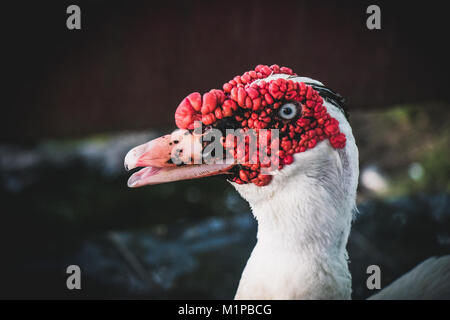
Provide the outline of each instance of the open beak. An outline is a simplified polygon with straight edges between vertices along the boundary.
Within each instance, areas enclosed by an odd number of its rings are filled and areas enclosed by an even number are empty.
[[[202,164],[202,153],[203,149],[201,140],[201,136],[195,135],[187,130],[177,130],[171,134],[160,137],[138,146],[130,150],[125,157],[124,164],[126,170],[131,170],[142,166],[143,168],[131,175],[128,181],[128,186],[133,188],[147,185],[151,185],[175,181],[193,179],[216,175],[225,174],[233,167],[233,164]]]

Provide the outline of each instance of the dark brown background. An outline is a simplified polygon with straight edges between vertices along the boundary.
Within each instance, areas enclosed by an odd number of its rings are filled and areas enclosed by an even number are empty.
[[[290,66],[296,73],[319,79],[345,96],[354,109],[384,107],[397,103],[416,102],[427,100],[448,100],[448,28],[447,13],[432,2],[375,2],[382,8],[382,30],[372,32],[366,28],[366,7],[373,2],[327,1],[177,1],[159,3],[136,1],[53,1],[43,1],[2,5],[2,61],[3,93],[0,140],[4,142],[33,142],[44,138],[74,136],[96,132],[174,126],[173,115],[177,104],[190,92],[220,88],[223,83],[260,63]],[[66,7],[72,3],[80,5],[82,12],[82,31],[66,30]]]
[[[151,134],[114,134],[123,130],[175,128],[173,114],[179,102],[192,91],[204,92],[261,63],[287,65],[300,74],[319,79],[348,98],[354,112],[350,120],[358,146],[361,172],[376,172],[391,185],[385,195],[371,191],[363,180],[358,191],[358,215],[353,225],[348,246],[354,299],[362,299],[374,293],[366,288],[367,265],[378,264],[382,271],[382,288],[430,256],[450,254],[450,155],[449,104],[432,102],[448,100],[448,14],[442,2],[422,1],[359,2],[318,0],[310,1],[185,1],[173,0],[157,4],[152,1],[17,0],[0,6],[1,57],[0,170],[0,298],[228,299],[233,297],[243,269],[256,240],[256,221],[252,218],[249,206],[222,177],[177,182],[136,189],[125,187],[129,174],[123,169],[123,158],[129,149],[151,138]],[[67,291],[65,269],[73,263],[82,268],[82,291]],[[66,30],[66,7],[74,3],[80,5],[82,12],[82,31]],[[382,10],[382,31],[366,30],[367,4],[378,3]],[[422,167],[422,179],[412,179],[409,170]],[[175,275],[171,286],[160,275]],[[396,103],[416,103],[394,109]]]

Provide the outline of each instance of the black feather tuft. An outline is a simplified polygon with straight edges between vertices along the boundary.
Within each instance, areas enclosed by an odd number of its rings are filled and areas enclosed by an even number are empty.
[[[341,111],[345,116],[348,121],[349,119],[348,106],[347,106],[345,98],[344,98],[333,90],[329,88],[319,84],[315,83],[311,83],[305,82],[305,84],[310,86],[319,93],[322,98],[328,102],[331,103],[340,109]]]

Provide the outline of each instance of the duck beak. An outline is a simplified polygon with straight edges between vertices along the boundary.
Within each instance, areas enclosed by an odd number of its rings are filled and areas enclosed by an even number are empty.
[[[202,160],[202,141],[200,135],[195,135],[187,130],[177,130],[171,134],[160,137],[138,146],[130,150],[125,157],[124,164],[126,171],[141,167],[143,168],[131,175],[128,181],[128,186],[133,188],[175,181],[193,179],[216,175],[225,174],[233,167],[233,164],[204,164]]]

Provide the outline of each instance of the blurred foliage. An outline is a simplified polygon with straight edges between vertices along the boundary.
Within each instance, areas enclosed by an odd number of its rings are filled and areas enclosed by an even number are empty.
[[[360,153],[360,168],[375,164],[387,178],[390,186],[381,196],[394,196],[422,192],[450,191],[450,105],[441,103],[425,103],[420,105],[402,105],[394,107],[382,112],[372,112],[356,113],[351,119]],[[417,176],[413,176],[412,170],[418,170]]]

